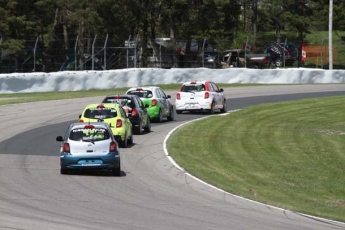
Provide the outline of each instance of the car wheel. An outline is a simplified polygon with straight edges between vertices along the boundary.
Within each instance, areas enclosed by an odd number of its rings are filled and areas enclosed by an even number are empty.
[[[277,67],[281,67],[282,66],[282,62],[280,58],[277,58],[275,61],[276,68]]]
[[[125,134],[125,138],[122,142],[122,146],[123,148],[127,148],[128,146],[128,139]]]
[[[159,110],[159,114],[157,120],[159,123],[162,122],[163,118],[162,110]]]
[[[168,117],[167,118],[168,121],[173,121],[174,119],[174,109],[172,106],[170,109],[170,113]]]
[[[68,170],[63,168],[60,169],[60,174],[68,174]]]
[[[178,114],[182,114],[182,110],[176,110],[177,115]]]
[[[133,133],[132,133],[128,141],[128,144],[133,145],[134,141],[133,140]]]
[[[119,167],[115,168],[114,167],[111,171],[114,177],[115,176],[120,177],[121,175],[121,166],[119,163]]]
[[[151,122],[149,116],[147,119],[147,125],[144,129],[145,132],[151,132]]]
[[[220,111],[223,113],[227,112],[227,104],[225,99],[223,102],[223,107]]]
[[[135,127],[135,132],[137,135],[141,135],[142,133],[142,124],[140,120],[139,125],[136,129]]]
[[[209,114],[214,114],[215,110],[215,105],[213,101],[212,103],[210,111],[209,109]]]

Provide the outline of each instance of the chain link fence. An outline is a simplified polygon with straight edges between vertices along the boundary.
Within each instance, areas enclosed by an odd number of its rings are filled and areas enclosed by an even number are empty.
[[[134,68],[198,68],[202,67],[215,69],[220,68],[249,67],[239,64],[237,65],[230,62],[224,66],[224,62],[229,61],[227,50],[246,50],[248,46],[252,48],[245,53],[255,52],[259,47],[250,46],[250,42],[242,42],[234,46],[227,45],[230,41],[208,41],[207,39],[195,40],[180,40],[176,41],[169,38],[159,38],[152,40],[144,41],[140,39],[129,39],[119,46],[114,46],[108,42],[108,36],[104,37],[96,36],[92,38],[76,38],[69,40],[50,40],[49,42],[39,38],[29,41],[23,41],[23,48],[15,54],[11,54],[7,49],[1,48],[0,73],[27,72],[50,72],[74,70],[104,70]],[[314,40],[306,40],[305,45],[305,49],[307,57],[305,61],[301,63],[301,42],[297,40],[286,40],[281,43],[289,43],[295,45],[297,54],[297,61],[284,68],[299,67],[316,68],[327,69],[329,60],[328,40],[319,38]],[[332,48],[334,68],[341,69],[345,69],[345,61],[343,57],[345,52],[344,37],[335,37],[335,42]],[[276,68],[274,65],[268,68]],[[145,44],[146,49],[142,49]],[[5,43],[4,39],[1,43]]]

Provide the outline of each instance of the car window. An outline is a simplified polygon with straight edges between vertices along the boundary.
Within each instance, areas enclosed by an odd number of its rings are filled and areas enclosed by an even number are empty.
[[[184,85],[181,87],[181,91],[184,92],[189,92],[200,91],[204,91],[205,89],[205,85],[203,84],[193,84],[191,85]]]
[[[139,98],[135,98],[136,102],[137,100],[138,107],[144,107],[143,103],[142,102]]]
[[[162,98],[166,98],[166,95],[162,89],[158,89],[158,90],[160,93],[162,97]]]
[[[130,95],[135,95],[141,98],[152,98],[153,96],[153,94],[151,90],[130,90],[132,91],[128,91],[127,94]]]
[[[122,118],[125,118],[126,116],[126,114],[122,107],[119,107],[119,112]]]
[[[109,131],[107,129],[103,128],[86,129],[82,128],[78,128],[71,130],[71,131],[69,135],[69,139],[75,141],[100,141],[109,139],[110,137]]]
[[[219,89],[216,84],[212,82],[211,84],[213,87],[214,91],[218,92],[219,90]]]
[[[210,83],[208,83],[209,89],[209,91],[213,92],[214,91],[216,90],[214,89],[212,84]]]
[[[94,119],[105,119],[117,117],[117,112],[115,108],[89,108],[85,110],[84,115],[85,118]]]

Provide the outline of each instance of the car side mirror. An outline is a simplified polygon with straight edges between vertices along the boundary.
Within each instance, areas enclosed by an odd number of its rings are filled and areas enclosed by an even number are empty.
[[[149,105],[147,104],[144,105],[145,108],[149,108]]]
[[[171,98],[171,95],[167,95],[167,98]]]
[[[223,92],[224,91],[223,88],[219,88],[221,89],[218,91]]]
[[[61,136],[57,136],[56,139],[56,141],[60,142],[64,141],[63,137]]]
[[[82,115],[81,114],[78,116],[79,118],[80,119]]]

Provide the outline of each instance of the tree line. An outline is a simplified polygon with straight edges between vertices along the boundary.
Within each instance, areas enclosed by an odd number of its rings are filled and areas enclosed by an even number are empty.
[[[93,38],[97,35],[109,35],[108,44],[115,46],[121,46],[129,38],[140,38],[142,42],[142,47],[146,47],[149,40],[159,37],[166,37],[175,40],[202,40],[206,38],[209,43],[215,44],[219,49],[233,47],[239,47],[248,37],[250,44],[255,46],[258,42],[258,35],[267,32],[274,32],[276,40],[280,42],[282,32],[296,35],[301,41],[307,33],[314,30],[323,31],[328,29],[329,7],[329,0],[93,0],[1,0],[0,5],[0,46],[2,57],[7,56],[17,67],[27,54],[25,50],[33,47],[27,42],[38,40],[38,46],[45,49],[43,62],[50,60],[50,66],[65,61],[69,47],[73,47],[77,39],[77,47],[79,54],[86,51],[90,53]],[[333,30],[345,30],[344,0],[333,0]],[[142,57],[147,56],[146,48],[143,48]],[[139,64],[144,68],[146,58]],[[187,53],[191,43],[187,42]]]

